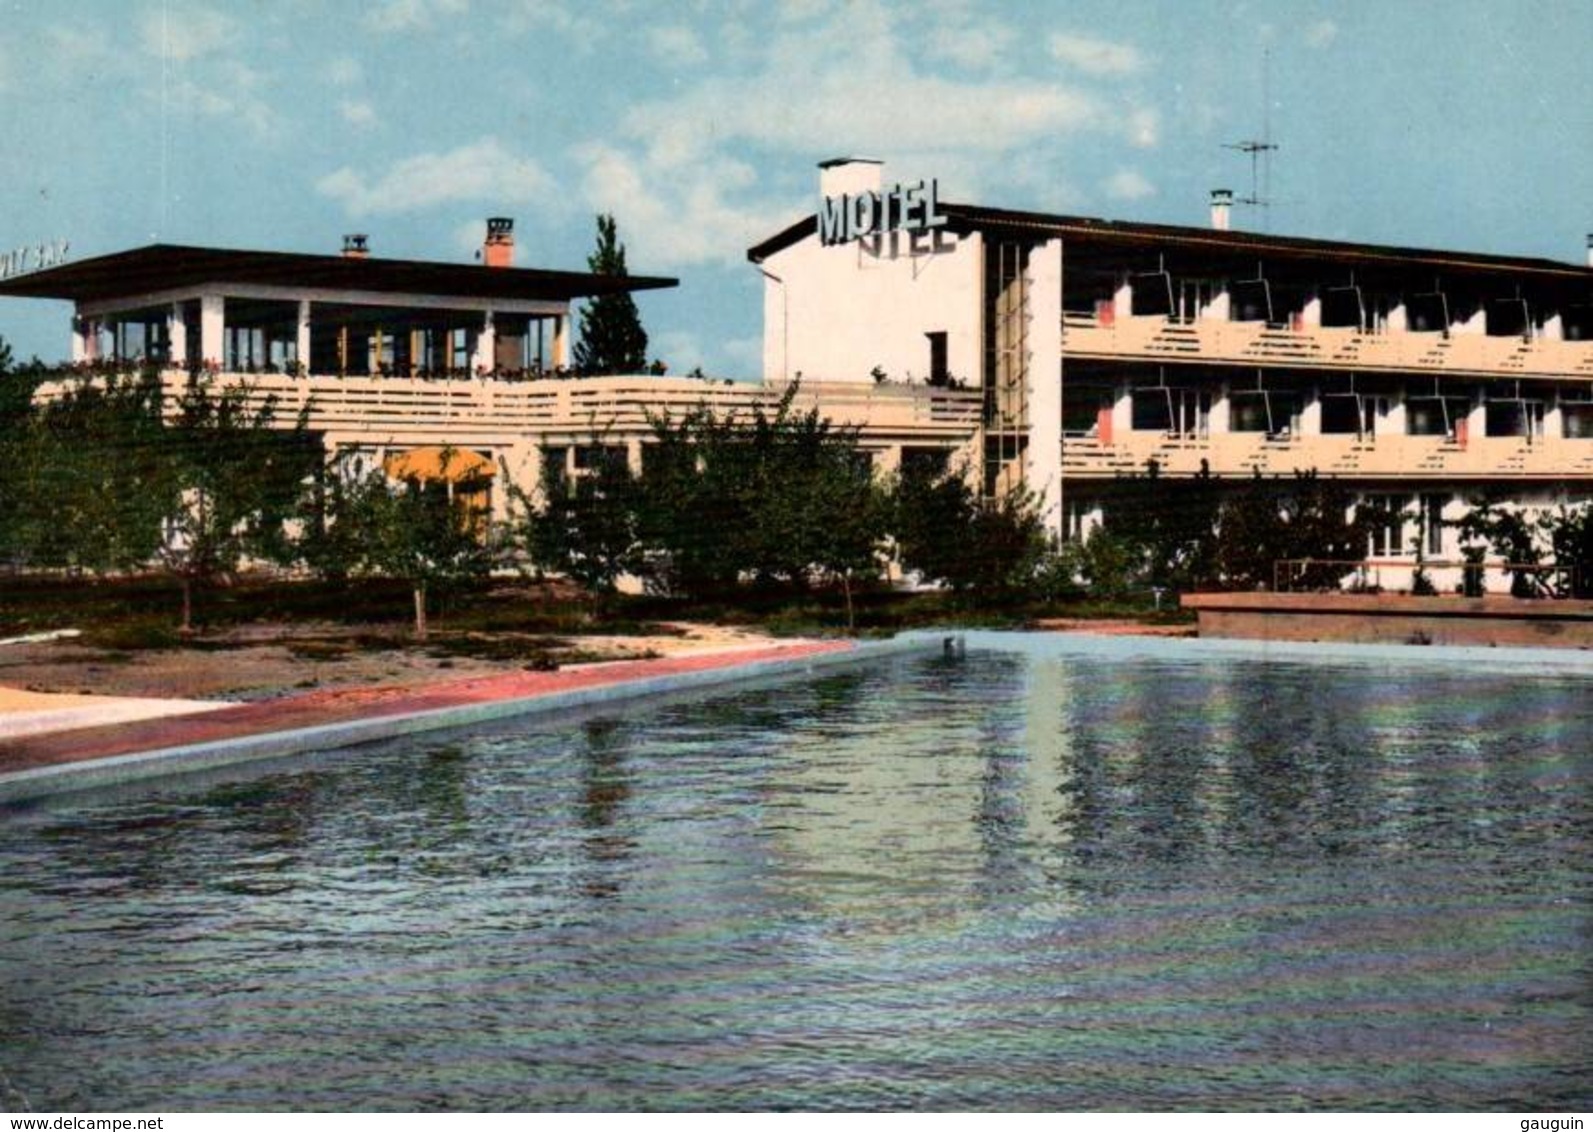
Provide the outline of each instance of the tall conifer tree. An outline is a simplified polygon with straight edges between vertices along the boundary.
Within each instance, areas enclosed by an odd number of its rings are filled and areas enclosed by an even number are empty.
[[[635,304],[629,292],[597,296],[584,305],[581,314],[581,338],[574,350],[575,368],[586,374],[637,374],[646,370],[647,335],[641,324]],[[616,223],[612,214],[598,214],[597,219],[597,247],[587,262],[593,274],[622,278],[627,276],[624,247],[617,239]]]

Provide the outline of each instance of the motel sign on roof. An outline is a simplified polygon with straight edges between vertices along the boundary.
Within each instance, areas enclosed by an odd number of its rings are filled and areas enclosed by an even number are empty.
[[[898,229],[913,232],[921,232],[943,227],[947,222],[947,215],[939,211],[938,180],[908,184],[898,183],[888,189],[824,197],[819,215],[819,232],[822,245],[833,245]]]

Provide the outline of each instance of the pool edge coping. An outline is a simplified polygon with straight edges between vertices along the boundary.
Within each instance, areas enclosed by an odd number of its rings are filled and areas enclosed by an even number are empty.
[[[66,794],[209,770],[245,763],[338,749],[405,736],[644,698],[785,677],[897,655],[942,653],[946,639],[960,634],[903,634],[886,640],[846,641],[843,647],[786,657],[777,656],[739,662],[729,653],[725,664],[689,671],[638,677],[572,689],[399,712],[365,718],[236,736],[0,773],[0,811],[8,806]]]

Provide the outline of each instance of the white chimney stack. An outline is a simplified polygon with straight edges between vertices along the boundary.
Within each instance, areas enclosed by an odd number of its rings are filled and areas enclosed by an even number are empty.
[[[1230,229],[1233,192],[1229,189],[1213,189],[1211,193],[1211,225],[1214,230],[1226,231]]]
[[[882,162],[876,159],[841,157],[820,162],[820,197],[856,196],[866,193],[877,193],[881,190],[883,182]]]
[[[1589,233],[1586,238],[1587,250],[1587,263],[1590,268],[1593,268],[1593,233]]]

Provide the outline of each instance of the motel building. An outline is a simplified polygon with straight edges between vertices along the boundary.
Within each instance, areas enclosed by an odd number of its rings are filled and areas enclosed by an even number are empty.
[[[1387,589],[1408,587],[1418,537],[1432,573],[1442,592],[1460,582],[1457,521],[1480,494],[1531,507],[1593,498],[1593,235],[1586,265],[1516,257],[1385,247],[1239,232],[1231,228],[1232,192],[1213,192],[1210,228],[1187,228],[1024,212],[943,202],[934,183],[888,184],[876,160],[841,159],[820,165],[820,209],[748,251],[764,278],[764,369],[775,380],[975,392],[980,406],[972,469],[992,495],[1021,482],[1040,494],[1051,531],[1060,537],[1080,537],[1102,520],[1102,484],[1155,466],[1165,478],[1209,474],[1234,483],[1311,471],[1344,482],[1358,497],[1405,514],[1374,533],[1368,550]],[[1489,586],[1507,588],[1506,576],[1490,569]]]
[[[303,410],[330,453],[356,452],[397,478],[446,478],[501,517],[508,512],[503,477],[534,490],[547,457],[575,478],[622,452],[634,470],[644,467],[653,417],[706,404],[722,414],[771,406],[797,381],[797,403],[854,428],[879,473],[911,465],[964,468],[992,495],[1022,483],[1037,493],[1056,537],[1081,537],[1102,520],[1104,486],[1120,475],[1212,476],[1233,483],[1312,470],[1404,515],[1373,534],[1368,553],[1387,566],[1386,589],[1408,585],[1417,538],[1441,591],[1459,584],[1457,520],[1480,494],[1535,507],[1593,497],[1593,264],[1363,245],[1233,231],[1230,193],[1213,193],[1210,228],[1153,225],[1015,211],[947,202],[935,182],[887,183],[879,161],[840,158],[820,165],[818,208],[747,252],[764,288],[764,376],[756,383],[644,374],[573,378],[568,372],[572,301],[601,294],[675,286],[673,278],[614,277],[515,266],[512,220],[489,219],[477,263],[456,264],[379,258],[363,236],[346,237],[341,254],[314,255],[157,245],[0,277],[0,295],[71,301],[73,360],[103,367],[158,362],[174,399],[192,369],[205,368],[276,401],[283,422]]]

